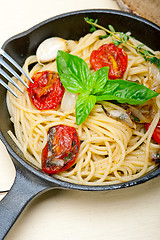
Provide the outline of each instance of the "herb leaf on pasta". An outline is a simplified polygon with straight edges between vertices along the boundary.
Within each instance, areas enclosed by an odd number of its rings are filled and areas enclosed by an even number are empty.
[[[97,101],[106,100],[115,100],[121,103],[128,103],[132,105],[144,104],[148,100],[159,95],[159,94],[144,86],[134,82],[130,82],[126,80],[108,80],[109,67],[103,67],[96,71],[92,74],[84,60],[78,57],[62,51],[58,51],[57,58],[57,67],[60,78],[63,85],[69,92],[76,93],[80,93],[80,94],[76,102],[75,108],[76,122],[78,126],[83,123],[93,108]]]
[[[90,78],[91,78],[91,73],[88,67],[86,62],[82,59],[78,57],[73,55],[71,56],[70,54],[59,50],[57,56],[57,67],[59,75],[64,87],[69,91],[73,93],[80,93],[85,91],[90,90],[91,86],[90,85],[90,81],[87,80]]]
[[[108,82],[108,77],[109,67],[103,67],[93,73],[92,76],[92,94],[94,94],[100,92],[104,89],[104,85],[105,87],[107,80]]]
[[[96,102],[96,96],[88,94],[80,94],[76,102],[75,112],[76,114],[76,121],[77,125],[79,125],[83,123],[93,108]]]
[[[116,100],[121,103],[127,103],[133,105],[143,104],[148,100],[159,95],[155,92],[146,87],[135,82],[131,82],[124,80],[108,80],[103,91],[100,92],[95,94],[97,97],[97,101],[102,100]]]

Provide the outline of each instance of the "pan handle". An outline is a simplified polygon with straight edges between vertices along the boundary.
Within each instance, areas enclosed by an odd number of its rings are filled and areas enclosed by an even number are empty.
[[[52,188],[56,188],[58,186],[53,184],[51,185],[46,181],[40,178],[25,168],[23,168],[23,172],[20,170],[22,170],[22,166],[18,164],[15,165],[16,169],[16,176],[15,181],[11,189],[7,195],[0,201],[0,240],[4,239],[4,238],[20,214],[28,203],[39,193],[41,193],[48,190]]]

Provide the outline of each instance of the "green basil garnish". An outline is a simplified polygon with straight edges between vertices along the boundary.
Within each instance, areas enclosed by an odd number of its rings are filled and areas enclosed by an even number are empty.
[[[148,100],[159,95],[155,92],[144,86],[134,82],[130,82],[125,80],[108,80],[108,75],[109,67],[103,67],[96,71],[92,74],[88,67],[87,63],[82,59],[78,57],[65,52],[59,50],[57,56],[57,68],[61,81],[63,85],[69,92],[76,93],[80,93],[80,94],[76,102],[75,110],[76,120],[77,126],[83,123],[93,108],[97,101],[106,100],[115,100],[121,103],[128,103],[133,105],[144,104]]]
[[[90,82],[91,84],[91,81],[87,81],[91,78],[91,73],[88,67],[86,62],[82,59],[76,56],[68,54],[68,53],[62,51],[58,51],[57,60],[57,68],[61,81],[62,82],[64,87],[70,92],[75,93],[80,93],[91,89]]]
[[[97,97],[97,101],[106,100],[115,100],[119,102],[120,103],[127,103],[133,105],[143,104],[148,100],[158,95],[159,94],[146,87],[135,82],[132,82],[124,80],[108,80],[103,91],[100,92],[95,94]]]
[[[75,110],[76,116],[76,121],[77,125],[79,125],[84,122],[84,121],[89,114],[93,108],[96,102],[96,96],[89,94],[87,94],[83,93],[85,94],[80,94],[76,102]]]
[[[92,94],[96,94],[103,91],[107,81],[108,81],[108,77],[109,67],[103,67],[93,73],[92,76],[91,80],[92,84],[90,85],[92,85],[92,89],[91,90]]]

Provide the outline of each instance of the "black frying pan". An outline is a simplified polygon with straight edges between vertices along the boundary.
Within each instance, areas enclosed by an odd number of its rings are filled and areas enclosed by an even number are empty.
[[[8,53],[22,66],[25,60],[29,55],[34,54],[38,45],[45,39],[54,36],[58,36],[67,39],[73,39],[77,40],[89,32],[90,26],[84,21],[84,17],[87,17],[95,19],[99,19],[99,24],[104,26],[113,25],[116,30],[123,32],[131,31],[132,35],[150,47],[155,50],[159,50],[160,28],[154,24],[137,16],[122,12],[113,10],[84,10],[65,14],[54,17],[43,22],[26,31],[11,38],[5,42],[2,48]],[[45,174],[28,163],[21,152],[7,134],[8,129],[14,131],[6,105],[6,90],[0,85],[0,111],[1,115],[0,120],[0,137],[10,154],[16,169],[16,179],[10,191],[0,203],[0,239],[3,239],[24,208],[32,198],[41,193],[50,189],[57,188],[82,190],[87,191],[101,191],[112,190],[129,187],[145,182],[160,175],[160,168],[158,167],[145,175],[135,180],[119,184],[99,186],[91,186],[74,184],[58,180]]]

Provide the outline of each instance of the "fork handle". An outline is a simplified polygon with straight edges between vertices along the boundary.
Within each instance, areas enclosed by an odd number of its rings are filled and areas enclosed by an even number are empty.
[[[16,164],[16,176],[15,181],[11,189],[7,195],[1,200],[0,205],[0,239],[4,239],[4,238],[22,211],[25,207],[33,198],[39,194],[48,190],[55,187],[53,185],[51,186],[44,180],[38,177],[33,173],[28,170],[21,167]]]

